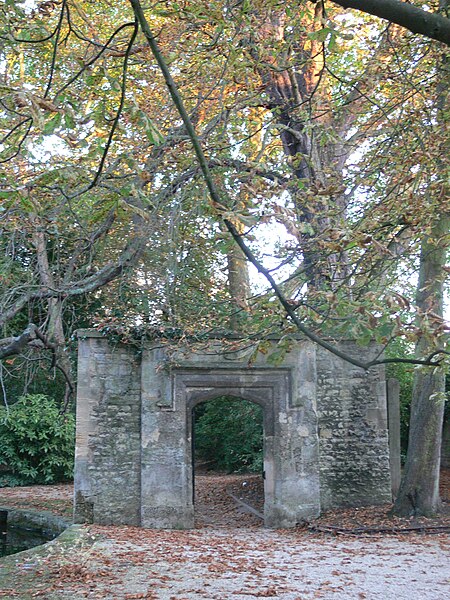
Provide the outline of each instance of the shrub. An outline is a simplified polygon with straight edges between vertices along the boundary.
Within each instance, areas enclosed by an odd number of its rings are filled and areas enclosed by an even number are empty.
[[[212,468],[229,472],[261,472],[263,468],[263,417],[261,407],[255,403],[235,398],[220,397],[197,406],[195,412],[195,442],[196,458],[209,462]]]
[[[75,424],[73,415],[60,415],[57,405],[54,400],[44,395],[36,394],[21,397],[8,411],[2,408],[0,414],[0,465],[4,465],[9,473],[3,476],[3,484],[0,478],[0,485],[7,485],[12,482],[23,485],[44,483],[48,484],[71,479],[73,472]]]

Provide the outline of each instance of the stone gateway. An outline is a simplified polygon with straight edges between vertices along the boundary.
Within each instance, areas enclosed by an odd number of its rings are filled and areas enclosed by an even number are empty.
[[[337,507],[379,504],[391,501],[385,377],[383,367],[377,367],[364,372],[307,340],[295,340],[281,362],[275,366],[269,361],[270,354],[260,354],[249,367],[249,357],[253,350],[232,351],[217,339],[202,349],[167,345],[156,342],[148,343],[138,354],[135,348],[111,344],[97,332],[81,331],[79,337],[76,460],[75,465],[75,521],[103,524],[123,524],[154,528],[192,528],[194,524],[192,427],[192,409],[199,403],[221,396],[233,396],[255,402],[262,407],[264,418],[264,520],[267,527],[286,528],[317,517],[322,510]],[[379,347],[362,348],[346,341],[339,346],[350,355],[370,359],[379,352]]]

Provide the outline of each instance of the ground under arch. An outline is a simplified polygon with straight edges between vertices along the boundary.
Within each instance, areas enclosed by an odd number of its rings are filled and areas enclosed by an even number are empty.
[[[263,408],[257,403],[233,396],[221,396],[200,403],[193,407],[192,416],[192,425],[194,484],[194,510],[196,527],[213,526],[230,526],[237,527],[262,526],[264,522],[264,443]]]

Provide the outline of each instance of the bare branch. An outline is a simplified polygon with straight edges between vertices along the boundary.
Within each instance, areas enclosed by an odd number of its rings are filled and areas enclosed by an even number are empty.
[[[101,48],[101,49],[93,58],[88,61],[84,63],[83,67],[78,71],[56,92],[54,100],[55,102],[57,98],[64,91],[75,81],[88,69],[109,49],[110,45],[119,32],[126,28],[134,26],[134,23],[125,23],[116,29]],[[132,52],[128,48],[125,54],[129,56]]]
[[[62,28],[64,15],[66,11],[66,6],[67,0],[63,0],[59,18],[58,23],[56,29],[56,38],[55,38],[50,69],[50,74],[46,89],[44,95],[45,99],[48,95],[52,85],[55,69],[57,55],[59,42],[60,37]]]
[[[103,153],[98,169],[93,180],[88,188],[89,189],[95,186],[101,175],[106,159],[110,147],[124,107],[126,87],[128,62],[132,48],[138,32],[138,24],[136,19],[134,25],[134,29],[127,47],[123,63],[121,93],[120,102],[115,116],[113,122]]]
[[[38,337],[37,333],[38,329],[35,324],[29,324],[27,327],[19,336],[6,338],[0,340],[0,359],[19,354],[29,343],[37,339]]]

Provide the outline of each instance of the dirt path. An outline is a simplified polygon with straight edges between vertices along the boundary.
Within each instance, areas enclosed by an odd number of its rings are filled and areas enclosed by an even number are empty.
[[[35,551],[8,557],[0,562],[0,597],[9,600],[29,600],[33,598],[81,600],[85,598],[112,600],[202,600],[252,600],[263,597],[284,600],[339,599],[398,600],[445,600],[450,597],[450,545],[447,535],[398,534],[389,536],[353,537],[315,534],[305,529],[275,531],[262,528],[259,519],[232,501],[228,491],[259,507],[261,502],[261,484],[257,479],[238,476],[225,479],[208,476],[197,481],[197,529],[189,531],[163,531],[126,527],[87,527],[72,540],[60,539]],[[70,502],[68,487],[54,486],[50,488],[11,491],[10,502],[32,502],[36,504],[41,500],[49,510],[53,498],[59,510],[66,510]],[[386,519],[386,509],[332,512],[327,518],[355,524]]]
[[[263,520],[256,516],[253,511],[263,513],[264,509],[264,494],[262,477],[255,475],[202,475],[196,476],[195,497],[195,526],[200,528],[209,527],[246,527],[250,526],[263,527]],[[246,504],[252,508],[245,509]]]

